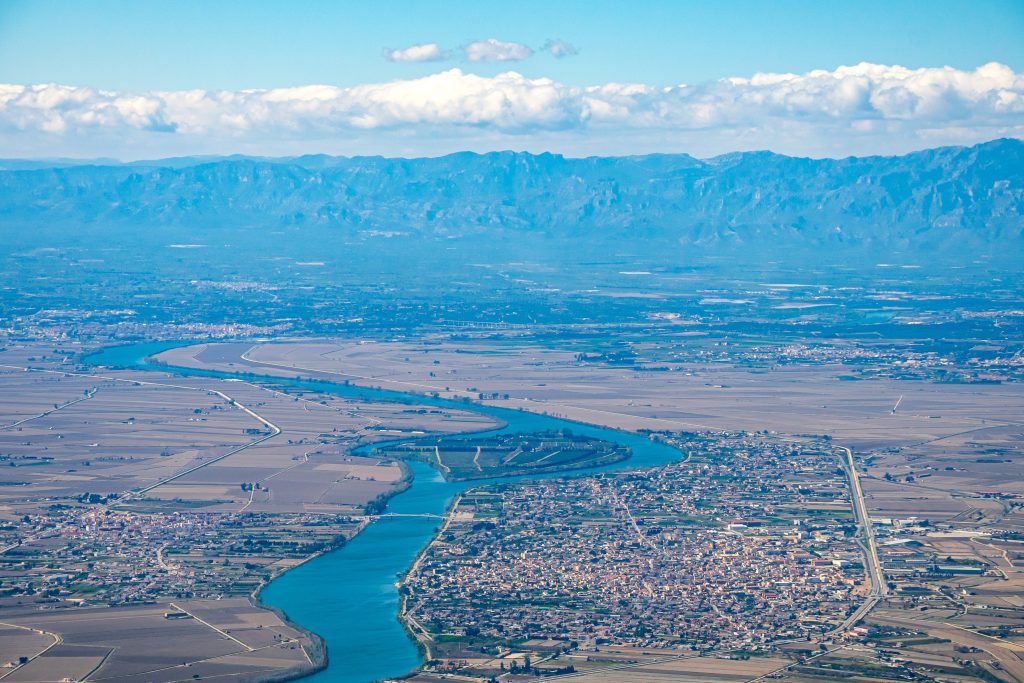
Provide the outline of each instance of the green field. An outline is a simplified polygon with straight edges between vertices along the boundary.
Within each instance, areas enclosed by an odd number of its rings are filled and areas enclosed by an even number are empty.
[[[558,431],[493,435],[488,437],[466,438],[443,437],[390,446],[380,453],[391,457],[419,459],[438,467],[447,478],[453,480],[466,480],[578,469],[620,461],[630,456],[630,450],[610,442],[576,435],[565,429]]]

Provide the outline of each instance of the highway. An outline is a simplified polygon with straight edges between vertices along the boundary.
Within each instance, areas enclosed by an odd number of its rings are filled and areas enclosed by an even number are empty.
[[[851,497],[860,535],[858,541],[864,551],[865,567],[871,586],[868,599],[839,626],[834,632],[838,634],[848,630],[868,613],[889,592],[878,555],[875,536],[852,452],[848,447],[839,446],[838,448],[845,452],[846,460],[845,468],[850,482]]]
[[[866,571],[871,586],[867,599],[837,627],[829,633],[833,636],[839,636],[846,632],[871,611],[887,593],[888,589],[878,556],[874,532],[852,452],[848,447],[838,446],[845,453],[845,468],[850,484],[851,499],[860,537],[858,541],[864,554]],[[746,683],[758,683],[773,678],[797,665],[798,661],[749,679]],[[806,659],[803,663],[843,649],[845,645],[825,650]]]

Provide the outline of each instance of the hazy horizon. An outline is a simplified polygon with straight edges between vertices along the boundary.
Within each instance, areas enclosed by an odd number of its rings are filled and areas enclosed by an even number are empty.
[[[494,154],[505,154],[539,156],[548,155],[569,159],[581,160],[591,158],[616,159],[667,156],[688,156],[700,161],[707,161],[736,154],[766,154],[795,159],[832,160],[836,161],[853,158],[890,157],[894,158],[943,149],[968,149],[1006,141],[1024,143],[1024,139],[1013,137],[998,137],[967,144],[956,144],[919,147],[898,153],[884,154],[856,154],[841,156],[823,156],[788,154],[767,148],[736,149],[709,156],[698,156],[685,150],[633,154],[581,155],[567,154],[552,150],[531,151],[524,149],[503,148],[481,151],[465,149],[448,152],[415,156],[406,156],[382,154],[332,154],[314,151],[285,155],[264,155],[235,152],[212,154],[188,154],[159,157],[122,158],[108,157],[0,157],[0,162],[65,163],[79,165],[94,164],[98,162],[120,165],[155,163],[193,159],[200,160],[252,159],[269,161],[292,160],[308,157],[325,157],[339,159],[379,158],[389,160],[438,159],[467,154],[479,156]]]

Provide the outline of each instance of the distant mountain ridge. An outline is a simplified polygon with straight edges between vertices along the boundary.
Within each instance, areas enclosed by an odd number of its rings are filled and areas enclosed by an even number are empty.
[[[181,159],[128,163],[0,162],[0,222],[7,225],[137,225],[141,231],[166,225],[210,228],[222,225],[258,229],[285,225],[331,230],[374,231],[432,237],[485,236],[494,232],[573,237],[655,238],[705,248],[766,245],[818,248],[832,244],[875,249],[1019,249],[1024,242],[1024,141],[1003,139],[968,147],[937,148],[900,156],[835,159],[794,158],[767,152],[734,153],[703,160],[682,154],[617,157],[566,158],[555,154],[502,153],[458,153],[439,158],[399,159],[376,157],[341,158],[318,155],[276,159],[242,157]]]

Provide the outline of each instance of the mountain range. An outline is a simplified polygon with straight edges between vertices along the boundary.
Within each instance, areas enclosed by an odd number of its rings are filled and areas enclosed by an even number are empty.
[[[678,154],[619,157],[567,158],[556,154],[500,153],[459,153],[437,158],[330,157],[317,155],[286,158],[201,157],[139,162],[0,161],[0,221],[9,227],[72,226],[84,231],[111,226],[151,231],[167,225],[204,231],[226,226],[259,232],[283,226],[302,228],[312,236],[321,231],[417,238],[471,238],[499,234],[595,240],[630,239],[697,249],[771,247],[778,250],[838,248],[877,252],[955,253],[967,250],[1005,255],[1024,246],[1024,141],[1002,139],[970,147],[935,148],[900,156],[833,159],[795,158],[767,152],[733,153],[707,159]]]

